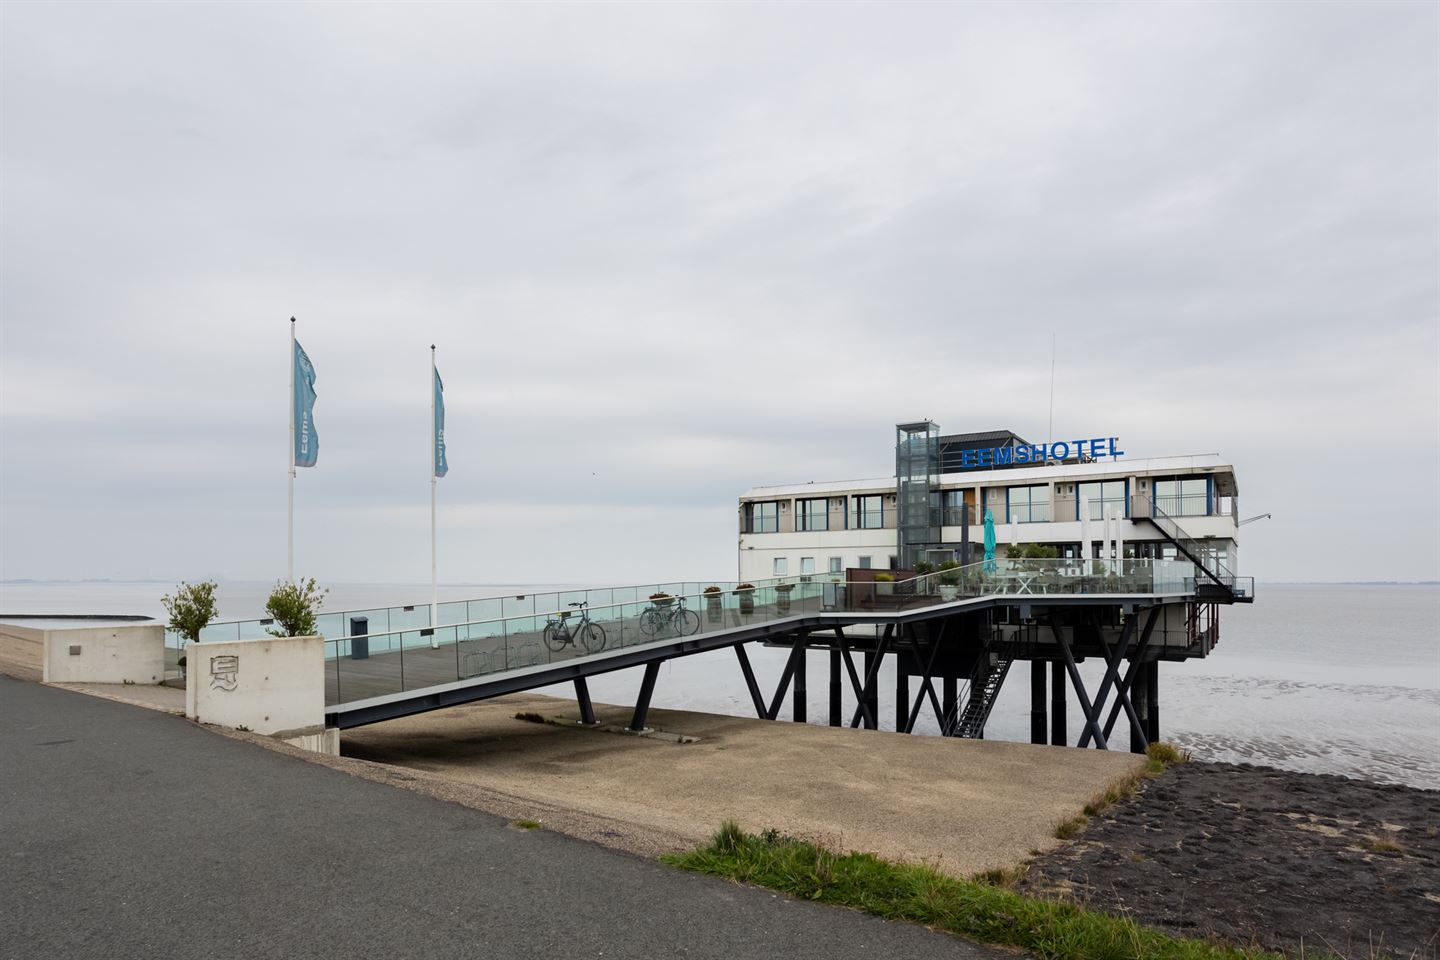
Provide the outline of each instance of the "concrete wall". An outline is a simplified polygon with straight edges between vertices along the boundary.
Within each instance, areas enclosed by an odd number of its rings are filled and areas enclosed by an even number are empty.
[[[156,684],[164,680],[165,672],[164,627],[158,624],[103,627],[46,631],[45,648],[44,681],[48,683],[73,683],[78,682]]]
[[[44,631],[10,624],[0,624],[0,671],[26,680],[38,681],[42,679],[44,660]]]
[[[324,640],[318,636],[291,638],[274,638],[187,645],[187,716],[200,722],[239,728],[292,740],[322,733],[324,721]]]

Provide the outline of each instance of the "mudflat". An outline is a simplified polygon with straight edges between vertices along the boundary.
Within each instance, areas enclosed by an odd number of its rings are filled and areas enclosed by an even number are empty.
[[[1334,954],[1355,958],[1390,957],[1434,958],[1440,954],[1440,792],[1247,765],[1192,763],[1172,767],[1161,779],[1146,782],[1138,794],[1109,808],[1072,843],[1040,857],[1020,885],[1026,892],[1063,896],[1107,912],[1128,914],[1140,923],[1188,936],[1213,936],[1240,943],[1256,943],[1297,956]]]
[[[343,732],[342,755],[430,775],[420,789],[644,854],[697,846],[729,819],[752,831],[768,829],[903,861],[923,861],[957,877],[1020,864],[1035,853],[1059,846],[1053,830],[1111,784],[1143,767],[1144,758],[1125,753],[919,736],[664,710],[651,710],[648,726],[668,736],[648,738],[579,727],[575,702],[534,695],[516,695]],[[629,708],[595,705],[601,726],[623,727],[630,719]],[[518,713],[565,719],[563,724],[515,719]]]

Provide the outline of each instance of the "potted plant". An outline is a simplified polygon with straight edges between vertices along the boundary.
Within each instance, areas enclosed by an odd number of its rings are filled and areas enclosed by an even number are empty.
[[[753,615],[755,606],[754,596],[755,586],[749,583],[741,583],[734,589],[738,599],[739,610],[742,616],[748,616]]]
[[[794,584],[785,583],[775,586],[776,594],[777,613],[784,615],[790,613],[791,603],[791,592],[794,588]]]
[[[936,571],[936,565],[926,560],[919,560],[914,565],[914,573],[919,577],[924,577]]]
[[[192,585],[182,581],[173,594],[162,596],[162,602],[169,616],[168,627],[180,636],[182,643],[177,663],[182,677],[186,674],[187,656],[185,642],[199,643],[199,633],[216,617],[215,592],[218,586],[212,581],[205,581]]]
[[[318,635],[317,615],[328,589],[317,590],[314,577],[296,584],[278,582],[267,600],[265,609],[275,621],[276,627],[267,631],[270,635],[281,638]]]
[[[712,585],[705,588],[703,593],[706,604],[707,618],[711,623],[720,623],[723,617],[722,598],[722,591],[718,586]]]
[[[886,572],[882,572],[874,574],[874,580],[876,587],[876,592],[878,596],[888,596],[893,595],[894,575]]]
[[[667,607],[673,603],[674,597],[668,593],[662,592],[657,592],[649,595],[649,599],[656,607]]]
[[[958,598],[960,575],[958,571],[961,564],[954,560],[945,560],[938,565],[938,592],[944,601],[952,601]]]

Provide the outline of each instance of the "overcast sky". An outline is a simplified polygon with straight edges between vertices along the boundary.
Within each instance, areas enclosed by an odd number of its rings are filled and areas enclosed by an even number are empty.
[[[1051,334],[1057,335],[1056,436],[1118,436],[1129,456],[1217,452],[1236,465],[1243,512],[1276,515],[1243,529],[1238,571],[1271,580],[1440,578],[1440,7],[1433,3],[524,5],[10,3],[3,15],[1,577],[271,579],[284,576],[289,316],[317,369],[319,464],[296,481],[297,572],[331,582],[429,580],[428,345],[436,343],[447,392],[450,475],[439,483],[443,582],[603,582],[734,576],[736,497],[752,484],[892,475],[894,423],[930,417],[947,432],[1008,428],[1039,442],[1047,433]]]

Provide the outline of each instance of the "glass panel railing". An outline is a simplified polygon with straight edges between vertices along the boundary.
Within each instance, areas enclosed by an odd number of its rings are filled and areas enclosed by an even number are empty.
[[[605,604],[548,609],[536,604],[517,616],[437,628],[434,632],[409,630],[326,641],[327,704],[342,703],[570,660],[711,632],[824,613],[882,614],[990,596],[1193,594],[1195,567],[1187,561],[1147,560],[996,559],[898,581],[843,582],[838,576],[818,575],[805,582],[770,581],[742,591],[729,586],[708,594],[691,582],[684,592],[652,600],[648,597]]]
[[[500,672],[556,663],[622,649],[823,611],[828,583],[769,582],[753,589],[735,590],[733,584],[707,595],[696,583],[663,585],[686,591],[652,600],[648,596],[604,605],[568,606],[589,601],[569,600],[563,610],[522,604],[520,615],[438,628],[432,633],[408,630],[326,640],[326,702],[332,705],[474,678]]]

